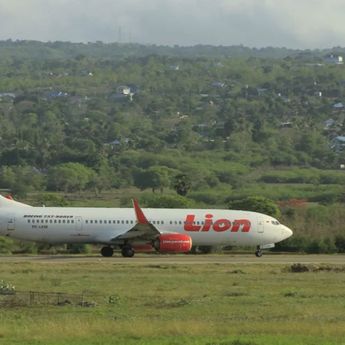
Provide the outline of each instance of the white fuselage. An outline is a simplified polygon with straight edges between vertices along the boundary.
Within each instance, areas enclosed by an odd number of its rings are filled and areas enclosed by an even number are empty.
[[[42,242],[53,244],[58,243],[92,243],[112,245],[121,244],[113,240],[118,236],[130,230],[137,222],[135,213],[132,208],[72,208],[30,207],[25,204],[22,208],[19,204],[19,207],[0,207],[0,235],[23,240]],[[162,233],[179,233],[189,235],[192,239],[193,245],[224,245],[245,246],[273,244],[292,236],[292,231],[272,217],[254,212],[230,210],[180,209],[142,209],[148,220]]]

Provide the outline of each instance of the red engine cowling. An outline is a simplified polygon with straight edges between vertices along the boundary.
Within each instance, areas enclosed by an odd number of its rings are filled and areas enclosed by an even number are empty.
[[[163,234],[161,235],[155,240],[154,245],[155,249],[160,252],[165,253],[185,253],[190,251],[192,247],[192,240],[190,236],[183,234],[172,233],[170,234]]]

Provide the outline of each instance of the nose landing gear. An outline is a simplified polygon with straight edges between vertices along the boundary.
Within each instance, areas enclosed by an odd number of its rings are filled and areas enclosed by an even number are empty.
[[[270,249],[275,247],[275,246],[274,242],[273,244],[268,244],[258,245],[255,252],[256,257],[262,257],[263,253],[262,250],[266,249]]]
[[[256,251],[255,252],[256,257],[262,257],[263,253],[260,247],[258,246]]]

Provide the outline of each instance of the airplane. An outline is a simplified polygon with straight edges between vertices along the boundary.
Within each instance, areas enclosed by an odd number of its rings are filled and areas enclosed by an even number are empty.
[[[5,197],[0,195],[0,235],[21,240],[40,242],[51,244],[79,244],[83,243],[103,245],[101,255],[105,257],[113,256],[114,248],[119,247],[123,257],[133,257],[136,252],[187,253],[195,246],[256,246],[255,256],[261,257],[263,249],[273,248],[276,243],[292,236],[293,232],[273,217],[256,212],[232,210],[208,209],[155,209],[151,208],[143,209],[139,206],[137,200],[133,200],[133,208],[45,207],[34,207],[14,200],[9,196]]]

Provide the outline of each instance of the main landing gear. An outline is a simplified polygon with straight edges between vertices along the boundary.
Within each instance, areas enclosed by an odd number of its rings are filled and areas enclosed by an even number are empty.
[[[113,248],[109,246],[104,246],[106,247],[102,247],[101,251],[101,255],[104,257],[112,257],[114,252]]]
[[[121,252],[123,257],[133,257],[134,255],[134,251],[131,245],[130,244],[126,244],[121,247]],[[114,252],[114,249],[110,246],[103,246],[101,250],[101,255],[104,257],[112,257]]]
[[[133,257],[134,255],[134,251],[131,245],[129,244],[125,244],[121,249],[122,256],[125,257]]]

